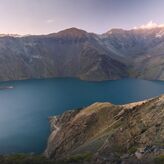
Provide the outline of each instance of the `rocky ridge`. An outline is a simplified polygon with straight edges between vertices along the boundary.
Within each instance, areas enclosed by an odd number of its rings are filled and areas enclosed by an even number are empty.
[[[145,101],[139,102],[123,105],[114,105],[110,103],[96,103],[89,106],[83,109],[79,110],[74,110],[66,112],[59,116],[55,116],[50,118],[51,127],[52,131],[50,136],[48,142],[47,148],[44,154],[49,158],[57,160],[63,160],[71,163],[105,163],[109,164],[118,163],[131,163],[155,163],[155,161],[162,160],[164,156],[164,95],[151,99]]]

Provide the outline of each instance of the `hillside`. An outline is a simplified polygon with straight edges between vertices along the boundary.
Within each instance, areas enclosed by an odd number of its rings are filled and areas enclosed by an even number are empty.
[[[140,163],[155,163],[163,159],[164,155],[164,111],[164,96],[162,96],[140,102],[133,103],[124,105],[114,105],[110,103],[96,103],[85,108],[80,110],[74,110],[66,112],[59,116],[55,116],[50,118],[51,127],[52,131],[50,136],[48,142],[47,148],[44,154],[49,158],[57,160],[64,160],[68,162],[74,161],[74,163],[81,163],[85,162],[92,163],[108,163],[106,164],[119,163],[124,162],[125,164]]]

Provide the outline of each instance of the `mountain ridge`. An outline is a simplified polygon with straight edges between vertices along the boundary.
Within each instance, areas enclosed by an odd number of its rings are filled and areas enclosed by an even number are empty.
[[[164,28],[140,29],[129,30],[117,29],[113,29],[101,35],[86,32],[86,31],[72,27],[74,28],[63,30],[57,33],[53,33],[46,35],[36,35],[22,36],[4,35],[0,37],[0,60],[1,58],[0,67],[0,81],[28,79],[35,78],[64,77],[75,77],[84,80],[94,81],[113,80],[130,77],[135,78],[139,78],[151,80],[164,80],[164,51],[163,47],[164,41]]]

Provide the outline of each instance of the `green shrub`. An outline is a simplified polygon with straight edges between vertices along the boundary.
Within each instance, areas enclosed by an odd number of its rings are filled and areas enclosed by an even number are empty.
[[[87,161],[91,160],[92,156],[93,156],[92,153],[88,152],[80,154],[79,154],[72,156],[71,156],[68,158],[67,158],[66,162],[78,162]]]
[[[134,146],[132,146],[132,147],[128,149],[128,153],[130,154],[134,154],[137,150],[138,149]]]
[[[0,159],[0,164],[54,164],[56,163],[52,160],[50,160],[41,155],[37,155],[23,154],[14,154],[12,155],[1,156]]]
[[[154,163],[157,164],[164,164],[164,155],[161,155],[159,156],[154,159]]]

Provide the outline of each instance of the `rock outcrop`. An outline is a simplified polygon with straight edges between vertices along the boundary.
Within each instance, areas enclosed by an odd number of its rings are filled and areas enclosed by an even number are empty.
[[[71,161],[77,163],[80,161],[82,163],[103,163],[131,163],[154,163],[154,160],[158,159],[163,158],[164,154],[164,95],[151,99],[145,101],[133,103],[125,105],[114,105],[110,103],[96,103],[85,108],[80,110],[74,110],[66,112],[59,116],[55,116],[50,118],[52,132],[49,138],[47,148],[44,154],[49,158],[60,160]]]

